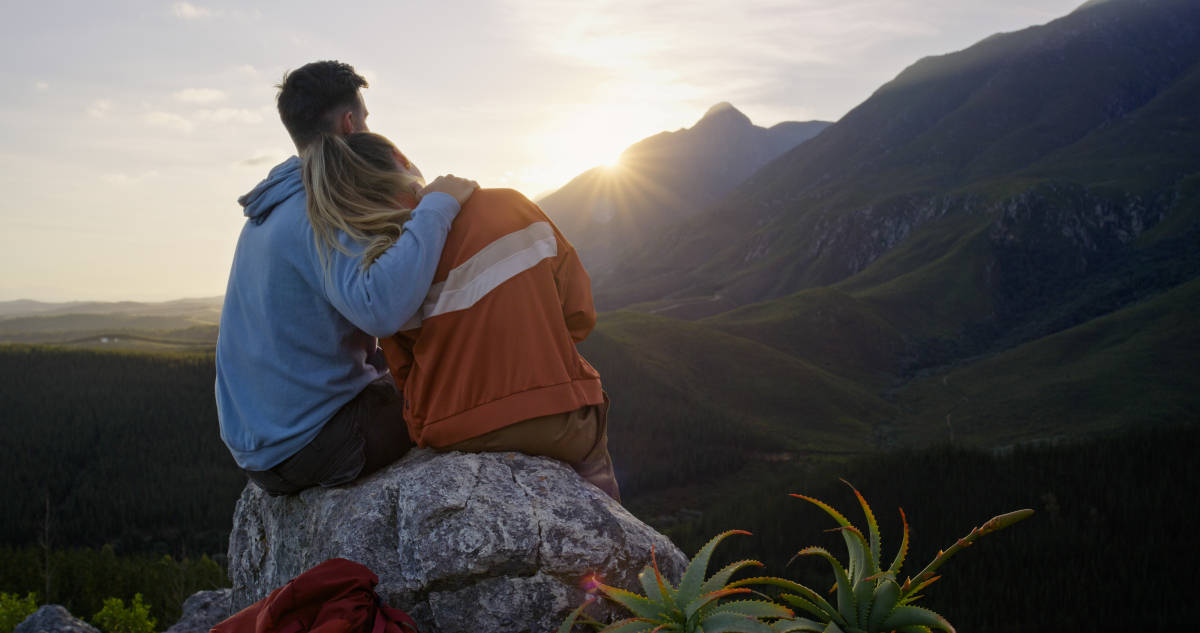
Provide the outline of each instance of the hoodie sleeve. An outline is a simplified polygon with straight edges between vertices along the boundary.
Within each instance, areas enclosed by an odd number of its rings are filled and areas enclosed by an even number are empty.
[[[460,208],[452,196],[442,193],[431,193],[422,198],[399,239],[364,271],[360,268],[361,259],[335,250],[330,254],[329,274],[325,284],[327,294],[332,305],[357,327],[376,338],[384,338],[398,331],[421,306],[432,282],[449,229]]]

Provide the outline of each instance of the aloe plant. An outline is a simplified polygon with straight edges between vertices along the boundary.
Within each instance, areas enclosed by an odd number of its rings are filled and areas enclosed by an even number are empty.
[[[767,600],[727,600],[733,596],[750,594],[751,590],[743,586],[733,587],[728,584],[735,573],[748,567],[763,566],[758,561],[744,560],[732,563],[706,578],[708,564],[715,548],[724,538],[735,534],[748,535],[749,532],[733,530],[722,533],[706,543],[689,563],[678,585],[673,585],[662,576],[652,549],[652,563],[637,576],[645,595],[598,583],[594,586],[604,597],[629,611],[633,616],[613,623],[602,629],[600,633],[645,633],[664,631],[683,633],[772,633],[776,631],[762,619],[792,618],[795,614],[790,609]],[[568,633],[583,613],[586,603],[573,611],[559,628],[558,633]]]
[[[955,633],[955,629],[945,618],[933,611],[911,604],[922,597],[921,592],[941,577],[934,574],[948,559],[984,535],[1003,529],[1033,514],[1032,510],[1024,509],[994,517],[959,540],[947,550],[940,551],[922,571],[900,583],[898,579],[909,546],[909,527],[902,508],[900,512],[903,528],[901,543],[892,563],[886,568],[881,567],[881,537],[876,519],[865,498],[851,485],[843,480],[854,492],[865,516],[868,530],[867,536],[832,507],[814,498],[796,494],[790,495],[816,505],[835,520],[846,544],[849,557],[845,566],[824,548],[808,547],[799,551],[796,556],[816,556],[829,562],[835,575],[836,607],[814,590],[789,580],[767,577],[750,578],[729,584],[734,589],[749,585],[771,585],[785,589],[779,599],[817,618],[799,617],[779,620],[772,625],[774,633],[877,633],[895,631],[901,633],[931,633],[933,629]]]

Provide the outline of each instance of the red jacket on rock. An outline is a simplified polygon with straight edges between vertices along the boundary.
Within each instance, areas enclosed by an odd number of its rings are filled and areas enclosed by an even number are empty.
[[[574,249],[537,205],[515,190],[483,189],[476,191],[460,211],[449,233],[430,292],[417,315],[397,334],[381,341],[393,376],[405,397],[405,418],[411,437],[420,446],[444,447],[530,418],[561,413],[604,402],[599,375],[579,354],[574,345],[585,338],[596,323],[589,278]]]
[[[379,578],[364,565],[336,557],[326,561],[301,574],[267,596],[213,627],[209,633],[417,633],[416,625],[405,612],[383,605],[374,590]]]

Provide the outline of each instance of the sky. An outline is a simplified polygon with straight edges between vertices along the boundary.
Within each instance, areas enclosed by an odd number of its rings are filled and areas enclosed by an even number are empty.
[[[222,295],[243,216],[235,200],[294,150],[274,110],[275,86],[287,70],[321,58],[350,62],[371,84],[364,92],[371,130],[388,136],[431,177],[450,172],[492,187],[511,187],[537,198],[590,167],[614,162],[624,147],[660,131],[691,127],[711,105],[727,100],[763,127],[787,120],[837,120],[918,58],[960,50],[988,36],[1047,22],[1072,11],[1082,0],[546,0],[412,0],[401,2],[44,1],[10,5],[0,28],[0,225],[0,300],[157,300]]]

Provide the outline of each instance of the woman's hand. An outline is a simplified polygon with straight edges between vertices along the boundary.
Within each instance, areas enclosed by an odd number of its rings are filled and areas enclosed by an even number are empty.
[[[420,197],[435,192],[445,193],[452,196],[462,206],[479,187],[478,182],[458,177],[451,174],[437,177],[420,192]]]

